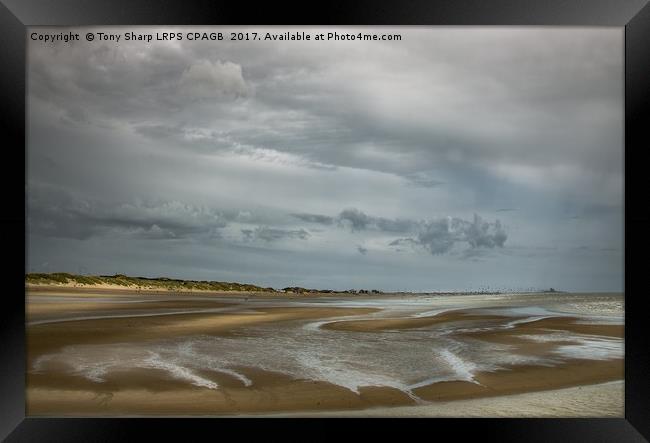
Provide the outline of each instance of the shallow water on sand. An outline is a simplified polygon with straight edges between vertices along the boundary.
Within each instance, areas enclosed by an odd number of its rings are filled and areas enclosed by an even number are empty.
[[[250,299],[233,303],[236,308],[262,309],[272,307],[378,307],[378,312],[317,320],[291,320],[237,327],[222,335],[193,334],[145,342],[139,341],[83,345],[72,343],[55,352],[42,355],[35,359],[28,372],[45,375],[53,367],[64,368],[67,373],[101,385],[113,372],[148,369],[163,371],[170,377],[193,386],[208,389],[218,389],[224,376],[242,387],[253,386],[255,382],[243,368],[252,368],[284,374],[294,379],[325,381],[357,393],[361,387],[378,386],[397,388],[418,402],[414,389],[436,382],[459,380],[477,383],[474,376],[479,372],[493,371],[518,365],[536,365],[553,366],[569,359],[607,360],[623,358],[623,342],[620,338],[581,334],[564,331],[545,331],[539,334],[520,335],[521,339],[534,343],[546,343],[552,345],[537,353],[520,352],[517,345],[476,339],[467,332],[508,330],[523,323],[554,317],[577,317],[585,323],[623,324],[622,295],[581,295],[559,294],[487,296],[435,296],[367,297],[356,299],[329,297],[284,300]],[[458,309],[478,315],[498,315],[500,319],[461,320],[405,329],[380,329],[367,332],[326,328],[327,324],[352,320],[405,319],[423,319]],[[80,317],[61,316],[47,319],[49,324]],[[141,312],[137,314],[112,314],[116,317],[158,314]],[[220,313],[229,308],[205,308],[206,312]],[[87,320],[112,315],[88,313]],[[230,303],[234,301],[225,298],[214,300]]]

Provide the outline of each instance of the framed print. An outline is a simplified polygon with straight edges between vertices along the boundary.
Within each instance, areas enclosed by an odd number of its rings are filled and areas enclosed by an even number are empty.
[[[257,432],[273,432],[298,422],[304,433],[336,433],[342,418],[364,419],[364,428],[384,434],[408,423],[422,430],[434,423],[466,437],[492,435],[504,440],[643,441],[648,435],[648,341],[641,300],[648,210],[643,201],[643,116],[648,106],[650,10],[645,1],[595,2],[586,10],[581,2],[413,2],[403,5],[323,5],[320,16],[285,15],[286,9],[172,2],[3,2],[2,11],[2,90],[7,144],[6,204],[3,219],[9,245],[3,351],[4,358],[2,435],[9,441],[74,441],[129,439],[149,430],[182,437],[188,432],[249,428],[239,419],[254,420]],[[22,271],[13,256],[25,255]]]

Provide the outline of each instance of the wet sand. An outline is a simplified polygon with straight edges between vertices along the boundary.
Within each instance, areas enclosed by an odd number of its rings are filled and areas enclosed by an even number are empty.
[[[161,372],[148,371],[139,373],[131,371],[111,377],[101,387],[77,377],[29,376],[27,399],[29,415],[69,415],[76,416],[99,415],[117,415],[126,412],[130,415],[184,414],[199,415],[228,415],[242,413],[285,411],[310,411],[346,409],[355,410],[377,407],[413,406],[419,404],[397,389],[382,387],[361,387],[359,395],[335,385],[317,381],[292,379],[281,374],[250,370],[244,372],[253,382],[253,387],[245,387],[233,380],[228,382],[212,373],[213,378],[218,379],[222,388],[215,391],[186,386]],[[492,373],[482,373],[477,376],[480,385],[464,381],[435,383],[415,390],[416,394],[426,402],[476,399],[596,384],[624,379],[623,361],[589,362],[578,360],[567,364],[554,367],[530,367],[512,368]],[[518,411],[513,408],[509,413],[517,417]],[[613,398],[613,408],[621,401]],[[622,410],[612,409],[614,415]]]
[[[584,385],[554,390],[539,391],[475,399],[433,402],[426,405],[393,407],[379,407],[363,410],[345,410],[308,412],[296,414],[279,413],[270,415],[274,417],[409,417],[417,418],[440,417],[516,418],[549,418],[610,417],[622,417],[624,413],[624,383],[620,381],[594,385]]]
[[[467,307],[419,317],[403,313],[412,306],[390,312],[372,305],[346,306],[342,303],[298,304],[277,297],[269,304],[267,296],[196,298],[184,294],[176,299],[156,299],[156,294],[120,295],[124,300],[104,299],[115,294],[104,293],[93,295],[68,289],[60,303],[40,296],[53,294],[33,291],[28,294],[27,360],[27,414],[38,416],[197,415],[296,414],[320,411],[346,415],[345,411],[371,415],[444,416],[444,410],[456,410],[458,416],[467,416],[482,410],[488,414],[497,412],[485,407],[485,398],[513,398],[511,407],[497,411],[499,416],[526,416],[531,410],[517,408],[525,396],[546,391],[549,411],[561,410],[563,414],[589,416],[585,408],[588,398],[573,409],[554,403],[567,397],[566,389],[588,388],[582,395],[601,399],[595,416],[623,416],[621,397],[613,394],[608,405],[606,399],[612,385],[603,383],[624,380],[623,358],[558,358],[554,352],[562,346],[577,346],[583,336],[608,340],[622,340],[623,325],[607,323],[586,323],[584,318],[568,315],[526,320],[524,315],[498,315]],[[241,351],[245,354],[251,328],[264,327],[272,332],[301,327],[315,320],[320,321],[319,328],[332,334],[350,334],[362,341],[376,335],[443,331],[442,337],[460,337],[473,343],[498,344],[525,356],[554,357],[543,364],[504,364],[493,370],[473,370],[471,380],[434,381],[414,386],[409,391],[395,386],[361,386],[356,390],[328,381],[252,366],[194,369],[172,367],[187,374],[171,372],[164,361],[155,367],[127,367],[102,373],[101,380],[70,370],[66,358],[53,359],[38,371],[39,360],[72,349],[103,349],[103,345],[136,344],[145,348],[165,340],[196,336],[241,340]],[[555,339],[557,333],[577,334],[577,338]],[[146,303],[132,303],[134,297],[151,298]],[[69,319],[79,315],[88,317],[109,316],[105,318]],[[460,405],[451,409],[441,408],[446,403]],[[80,300],[69,301],[70,295]],[[183,310],[200,311],[186,314]],[[187,381],[200,380],[199,385]]]
[[[144,317],[122,317],[94,318],[89,320],[65,321],[28,326],[26,337],[28,352],[28,363],[41,354],[55,351],[69,344],[94,344],[119,342],[132,340],[141,341],[195,334],[226,334],[232,329],[261,323],[297,320],[318,319],[356,314],[364,314],[377,311],[373,309],[353,308],[304,308],[300,307],[252,309],[242,307],[239,311],[227,312],[179,314],[173,315],[158,315],[154,312],[149,312],[152,316]],[[184,307],[193,307],[193,301],[186,301]],[[111,305],[101,307],[108,311]]]
[[[356,320],[332,322],[322,326],[327,329],[365,332],[382,331],[394,329],[405,329],[416,328],[452,322],[461,322],[486,324],[490,321],[498,322],[508,319],[521,319],[525,317],[508,317],[493,315],[479,315],[461,310],[457,311],[447,312],[431,317],[366,320]],[[579,319],[575,317],[562,317],[537,320],[525,323],[514,325],[515,330],[501,330],[486,332],[482,331],[464,333],[483,339],[492,338],[496,340],[499,336],[516,338],[517,335],[540,333],[553,330],[575,332],[575,333],[623,338],[624,334],[624,325],[583,324],[577,323]]]
[[[476,315],[468,312],[460,311],[447,312],[435,316],[414,318],[391,318],[371,320],[356,320],[342,321],[329,323],[323,326],[326,329],[357,332],[368,332],[407,329],[418,328],[451,322],[459,322],[464,321],[468,323],[481,322],[486,322],[492,320],[502,320],[507,319],[507,317],[492,315]]]

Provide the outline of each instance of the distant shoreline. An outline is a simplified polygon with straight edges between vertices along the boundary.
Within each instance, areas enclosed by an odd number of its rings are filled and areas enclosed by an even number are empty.
[[[250,294],[297,295],[341,296],[386,295],[484,295],[517,294],[572,294],[585,293],[620,294],[624,291],[592,291],[570,292],[552,289],[544,290],[524,290],[520,291],[498,290],[460,291],[385,291],[374,289],[359,289],[339,290],[306,288],[295,286],[279,289],[244,283],[232,282],[185,280],[162,277],[155,278],[126,276],[122,274],[94,276],[88,275],[78,275],[66,273],[28,273],[25,277],[26,289],[40,289],[47,290],[51,288],[66,289],[88,289],[94,291],[102,291],[106,290],[122,292],[153,293]]]
[[[301,294],[264,291],[228,290],[215,290],[162,288],[112,285],[108,284],[100,285],[86,285],[70,283],[64,284],[44,284],[26,283],[25,288],[27,293],[75,293],[88,294],[92,293],[107,294],[113,294],[117,293],[128,294],[157,294],[155,295],[167,294],[171,295],[176,294],[190,295],[194,294],[201,295],[248,295],[271,296],[301,296]],[[342,295],[340,294],[321,294],[324,295]]]
[[[74,283],[58,284],[42,283],[44,284],[26,283],[25,288],[28,293],[75,293],[88,294],[92,293],[109,294],[121,293],[126,294],[157,294],[210,295],[243,295],[253,297],[292,297],[301,298],[313,296],[324,297],[352,297],[357,298],[382,296],[380,297],[419,295],[480,295],[482,294],[459,292],[452,293],[444,292],[397,292],[367,293],[359,293],[324,291],[315,290],[307,292],[257,291],[235,290],[185,289],[156,287],[125,286],[105,284],[101,285],[86,285]],[[498,295],[507,293],[492,293],[487,295]]]
[[[458,292],[452,293],[444,292],[384,292],[379,294],[320,292],[311,292],[303,293],[259,291],[197,290],[162,288],[128,287],[116,285],[84,285],[71,283],[63,284],[45,284],[25,283],[25,290],[28,295],[47,294],[63,294],[67,295],[72,293],[105,295],[118,294],[131,295],[135,294],[152,295],[199,295],[232,296],[288,298],[323,297],[348,297],[352,298],[385,297],[426,296],[438,296],[505,295],[527,294],[534,295],[544,295],[550,293],[536,292],[525,293],[521,292],[504,293],[480,293]],[[596,292],[581,293],[563,292],[563,294],[570,296],[574,295],[587,294]],[[603,292],[599,295],[619,294],[623,292]]]

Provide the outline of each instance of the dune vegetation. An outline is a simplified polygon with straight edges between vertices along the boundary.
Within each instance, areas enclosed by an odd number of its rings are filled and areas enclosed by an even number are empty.
[[[251,292],[276,291],[272,288],[264,288],[256,285],[231,282],[205,281],[184,280],[162,277],[156,278],[138,277],[134,277],[118,274],[109,276],[103,275],[98,276],[84,275],[77,275],[66,273],[28,273],[25,280],[27,284],[42,285],[66,285],[70,284],[86,286],[109,285],[152,289],[173,290],[194,290],[217,291],[247,291]]]

